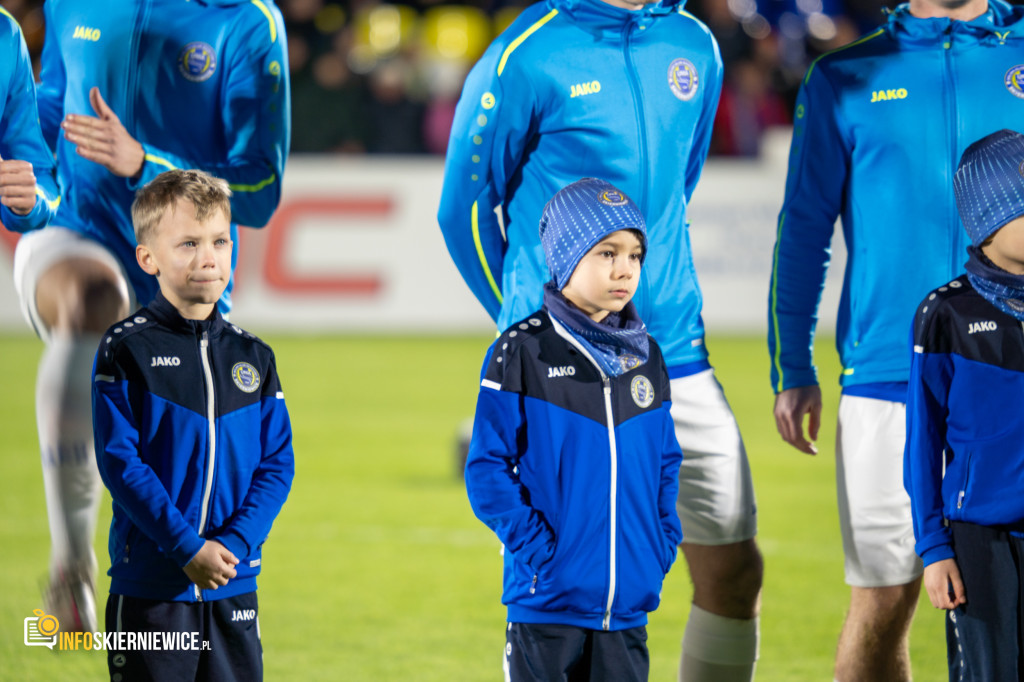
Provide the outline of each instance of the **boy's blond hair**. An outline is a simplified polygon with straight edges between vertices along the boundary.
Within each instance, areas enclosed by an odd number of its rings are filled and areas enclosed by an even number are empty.
[[[186,199],[195,207],[195,219],[202,224],[219,209],[230,220],[231,216],[230,201],[232,193],[226,181],[199,170],[188,170],[174,169],[163,173],[137,191],[131,209],[132,219],[137,243],[142,244],[151,239],[156,226],[167,211],[173,208],[179,199]]]

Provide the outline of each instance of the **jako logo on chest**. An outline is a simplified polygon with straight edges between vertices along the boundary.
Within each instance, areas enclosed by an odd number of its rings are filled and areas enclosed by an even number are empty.
[[[99,40],[101,33],[99,29],[79,25],[74,28],[73,39],[81,39],[95,42]]]
[[[151,358],[151,367],[168,367],[172,366],[175,367],[180,366],[181,362],[179,357],[175,356],[155,356]]]
[[[884,101],[907,99],[908,95],[908,91],[904,88],[899,88],[897,89],[877,90],[872,92],[871,103]]]
[[[599,81],[595,80],[590,82],[571,85],[571,98],[598,93],[601,91],[601,85]]]
[[[569,376],[574,376],[576,372],[575,366],[561,366],[557,367],[553,366],[549,367],[548,372],[548,378],[553,378]]]
[[[993,331],[997,330],[997,324],[993,321],[981,321],[979,322],[973,322],[969,324],[968,331],[969,334],[973,334],[978,332]]]

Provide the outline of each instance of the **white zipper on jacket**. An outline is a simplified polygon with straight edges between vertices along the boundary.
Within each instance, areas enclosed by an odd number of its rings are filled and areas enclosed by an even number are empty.
[[[216,429],[215,416],[216,412],[214,384],[209,356],[209,343],[208,332],[204,331],[200,343],[200,351],[206,386],[208,434],[209,442],[205,487],[202,500],[198,531],[199,536],[204,537],[209,513],[209,505],[212,494],[214,472],[216,460]],[[196,585],[195,592],[197,599],[202,601],[201,589]]]
[[[548,316],[556,332],[572,344],[598,371],[601,377],[609,443],[610,464],[609,515],[609,588],[602,623],[602,630],[609,630],[612,610],[616,589],[617,576],[616,571],[617,493],[617,448],[614,431],[614,419],[611,395],[611,381],[591,355],[565,327],[549,314]]]

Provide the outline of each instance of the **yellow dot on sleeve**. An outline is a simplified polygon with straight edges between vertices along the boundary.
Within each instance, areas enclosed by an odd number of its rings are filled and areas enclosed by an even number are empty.
[[[482,144],[482,137],[479,135],[475,135],[473,138],[473,142],[478,145]]]
[[[471,178],[473,181],[477,181],[479,178],[480,177],[476,174],[472,174],[471,177]]]
[[[479,163],[480,161],[480,156],[478,155],[473,155],[471,158],[474,163]]]
[[[479,126],[483,127],[487,125],[488,119],[486,115],[480,114],[476,119]]]

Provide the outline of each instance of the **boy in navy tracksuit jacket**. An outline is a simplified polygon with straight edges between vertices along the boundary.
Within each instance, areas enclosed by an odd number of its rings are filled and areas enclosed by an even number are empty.
[[[107,632],[196,632],[200,650],[108,651],[111,679],[262,679],[262,649],[259,637],[256,577],[260,570],[262,545],[289,492],[294,470],[291,431],[272,350],[258,338],[225,321],[215,306],[231,275],[230,193],[227,183],[198,171],[169,171],[139,190],[132,211],[138,241],[137,260],[144,271],[156,276],[161,290],[154,301],[107,331],[97,354],[93,384],[94,424],[99,471],[114,500],[109,544],[111,588],[106,614]]]
[[[924,584],[934,607],[949,610],[946,626],[951,680],[1024,680],[1024,605],[1024,569],[1024,423],[1020,413],[1024,395],[1024,135],[1002,129],[969,146],[964,153],[953,181],[958,209],[971,240],[966,274],[928,294],[916,313],[907,410],[908,436],[904,462],[905,482],[912,504],[916,549],[925,564]]]
[[[475,513],[504,543],[504,602],[508,607],[506,666],[511,680],[586,679],[646,680],[649,667],[645,629],[647,613],[657,608],[663,579],[674,560],[683,533],[675,510],[681,454],[670,414],[669,379],[661,353],[632,305],[647,245],[644,219],[633,202],[609,183],[588,177],[563,188],[547,203],[539,226],[551,280],[545,287],[544,308],[506,330],[487,352],[465,474],[469,498]]]

